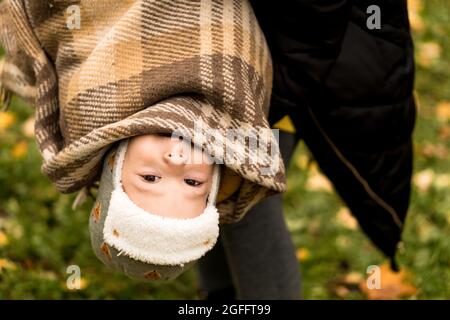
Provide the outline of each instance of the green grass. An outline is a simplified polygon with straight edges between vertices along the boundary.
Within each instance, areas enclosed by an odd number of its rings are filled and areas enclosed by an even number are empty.
[[[129,299],[198,299],[195,271],[190,270],[175,281],[160,284],[135,282],[119,274],[108,271],[95,257],[90,247],[88,231],[88,213],[92,205],[92,199],[74,212],[70,207],[75,195],[59,195],[49,181],[40,171],[42,161],[33,138],[26,137],[21,130],[21,124],[33,114],[33,110],[15,98],[11,110],[17,119],[13,126],[0,133],[0,230],[7,240],[0,240],[0,265],[10,263],[0,273],[0,299],[76,299],[80,298]],[[340,276],[350,273],[358,273],[364,276],[368,265],[385,263],[385,259],[373,246],[361,231],[347,228],[337,222],[336,212],[344,205],[334,193],[313,191],[305,186],[311,171],[299,168],[297,159],[308,153],[302,144],[297,151],[289,171],[289,189],[285,199],[286,217],[296,246],[307,250],[310,256],[301,263],[304,298],[309,299],[338,299],[329,285]],[[415,173],[431,169],[438,178],[450,173],[450,160],[445,151],[450,149],[450,140],[439,138],[439,131],[450,123],[436,117],[435,106],[441,101],[450,101],[450,44],[447,39],[450,35],[450,4],[443,0],[426,0],[422,14],[424,29],[413,34],[419,52],[422,43],[435,42],[442,48],[441,54],[430,66],[417,65],[416,90],[420,103],[420,109],[415,132],[415,148],[416,152]],[[420,290],[411,298],[424,299],[450,299],[450,188],[433,185],[425,192],[415,188],[412,195],[411,209],[407,221],[404,235],[405,249],[399,257],[402,266],[411,271],[413,284]],[[82,290],[71,291],[66,288],[66,268],[73,264],[80,266],[85,285]],[[12,149],[21,141],[26,141],[28,148],[25,156],[19,159],[12,158]],[[359,290],[352,290],[344,298],[349,299],[365,298]],[[444,151],[444,156],[423,151],[431,145]]]

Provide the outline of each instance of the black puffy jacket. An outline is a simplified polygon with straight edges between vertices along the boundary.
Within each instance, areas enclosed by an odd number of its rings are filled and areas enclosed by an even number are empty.
[[[408,20],[406,0],[357,0],[353,1],[309,0],[266,1],[256,0],[251,2],[270,47],[274,64],[274,83],[270,119],[273,124],[288,113],[298,130],[298,137],[305,141],[323,171],[333,183],[337,191],[359,221],[361,227],[375,244],[390,258],[396,268],[394,257],[398,248],[409,203],[412,171],[412,133],[415,121],[415,105],[413,96],[414,68],[413,47]],[[370,30],[366,22],[373,12],[367,14],[367,8],[372,5],[378,5],[381,15],[381,29]]]

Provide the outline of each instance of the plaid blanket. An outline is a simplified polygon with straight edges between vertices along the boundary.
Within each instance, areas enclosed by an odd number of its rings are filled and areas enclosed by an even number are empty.
[[[243,178],[237,192],[218,205],[222,223],[238,221],[252,206],[267,196],[285,190],[284,168],[274,136],[265,134],[269,128],[267,117],[271,91],[272,69],[270,53],[248,0],[51,0],[47,1],[25,0],[5,0],[0,5],[0,42],[5,50],[5,58],[0,67],[3,103],[7,101],[11,91],[35,105],[36,118],[35,127],[36,140],[43,158],[42,172],[49,177],[60,192],[69,193],[92,186],[99,178],[103,158],[111,146],[122,139],[142,134],[180,132],[202,147],[211,155],[222,155],[226,167]],[[252,138],[239,139],[229,132],[245,132],[252,137],[257,137],[258,146],[268,146],[266,153],[252,147]],[[197,141],[199,122],[205,135]],[[271,167],[276,169],[263,172],[263,168]]]

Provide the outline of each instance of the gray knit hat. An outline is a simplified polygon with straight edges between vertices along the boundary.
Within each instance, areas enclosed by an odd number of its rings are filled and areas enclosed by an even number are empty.
[[[105,158],[96,201],[91,212],[89,224],[92,246],[97,257],[107,266],[124,273],[131,278],[146,280],[167,280],[175,278],[189,267],[215,245],[219,234],[219,215],[215,205],[219,184],[219,165],[215,165],[211,189],[206,207],[203,213],[195,218],[181,219],[162,217],[146,211],[136,205],[124,192],[121,181],[121,174],[123,162],[128,143],[127,139],[120,142],[119,147],[113,147],[107,154]]]

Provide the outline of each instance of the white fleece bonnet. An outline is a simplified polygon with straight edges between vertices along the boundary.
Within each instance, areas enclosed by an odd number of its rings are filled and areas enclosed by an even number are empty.
[[[164,217],[148,212],[136,205],[124,191],[121,181],[121,173],[129,139],[121,141],[117,149],[109,152],[105,160],[96,203],[91,213],[90,222],[91,242],[97,257],[107,265],[121,271],[134,278],[153,279],[171,279],[176,277],[213,247],[219,235],[219,214],[215,205],[220,179],[219,165],[214,166],[212,185],[205,210],[198,217],[183,219]]]

